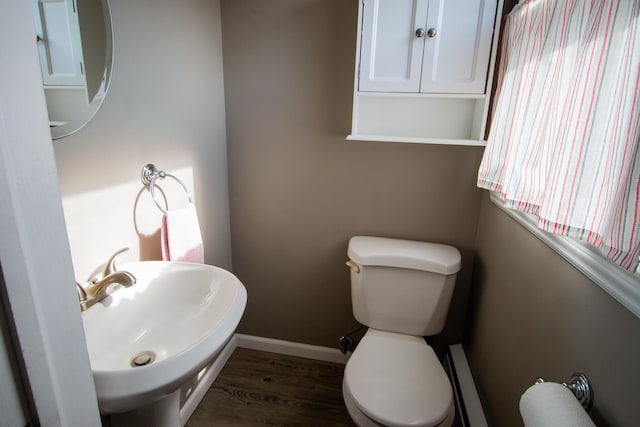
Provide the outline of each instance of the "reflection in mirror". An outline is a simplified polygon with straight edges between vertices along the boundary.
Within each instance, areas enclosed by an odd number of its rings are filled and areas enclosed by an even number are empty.
[[[36,33],[35,38],[38,45],[43,84],[49,116],[52,138],[57,139],[75,132],[86,124],[97,112],[106,94],[110,78],[112,58],[112,41],[111,22],[107,0],[32,0]]]

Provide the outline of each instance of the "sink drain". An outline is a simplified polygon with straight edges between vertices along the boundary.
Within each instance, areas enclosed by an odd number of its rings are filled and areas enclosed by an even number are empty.
[[[145,351],[137,354],[132,357],[129,364],[133,367],[138,367],[147,365],[151,364],[155,360],[156,356],[154,352],[150,351]]]

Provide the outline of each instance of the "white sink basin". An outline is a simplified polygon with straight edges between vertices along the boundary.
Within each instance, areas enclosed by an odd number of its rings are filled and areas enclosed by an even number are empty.
[[[136,285],[115,291],[112,295],[82,313],[89,355],[100,409],[103,414],[120,413],[135,410],[170,395],[191,379],[209,362],[213,359],[229,340],[237,327],[246,305],[246,290],[240,281],[232,274],[220,268],[199,264],[153,261],[124,264],[118,268],[132,273],[137,279]],[[132,359],[138,354],[151,354],[152,361],[144,366],[132,367]],[[144,356],[137,363],[146,363]]]

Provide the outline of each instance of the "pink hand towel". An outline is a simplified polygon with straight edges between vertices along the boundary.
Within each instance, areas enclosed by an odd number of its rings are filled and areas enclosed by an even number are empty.
[[[204,252],[201,233],[196,210],[194,204],[190,202],[184,207],[180,209],[167,212],[163,217],[161,231],[162,254],[163,260],[170,261],[180,261],[200,263],[204,263]]]

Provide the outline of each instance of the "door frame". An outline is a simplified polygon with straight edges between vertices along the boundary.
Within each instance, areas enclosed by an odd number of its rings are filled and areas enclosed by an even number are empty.
[[[100,426],[98,407],[75,287],[75,282],[58,183],[55,161],[39,67],[31,3],[20,0],[0,0],[0,41],[0,57],[7,59],[0,68],[0,202],[0,261],[11,318],[17,337],[17,356],[24,370],[22,374],[32,398],[39,424],[49,426]]]

